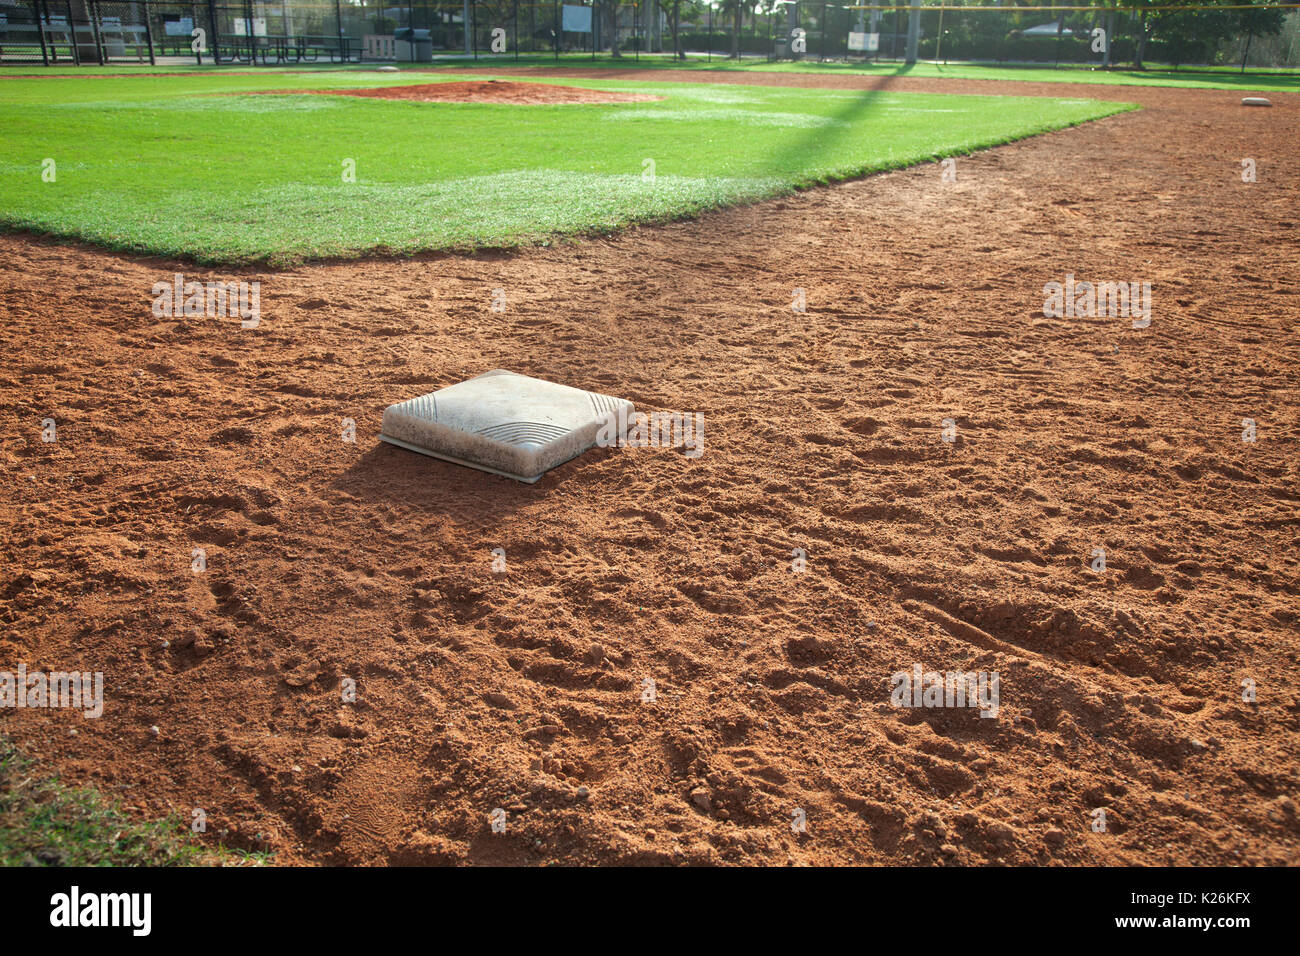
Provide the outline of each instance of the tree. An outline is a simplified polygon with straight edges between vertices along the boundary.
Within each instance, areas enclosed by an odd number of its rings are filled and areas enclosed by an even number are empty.
[[[611,43],[611,52],[612,58],[617,59],[622,57],[619,47],[619,34],[620,30],[619,17],[619,0],[607,0],[605,5]]]
[[[672,8],[672,15],[670,25],[673,43],[674,55],[674,59],[685,59],[684,55],[680,48],[679,37],[679,28],[680,8],[681,0],[674,0]]]
[[[1283,11],[1279,9],[1251,9],[1236,11],[1240,29],[1247,37],[1241,65],[1242,73],[1245,69],[1251,42],[1255,36],[1274,35],[1281,32],[1284,21]]]
[[[1245,32],[1250,37],[1276,33],[1281,30],[1283,19],[1280,10],[1249,10],[1207,9],[1193,10],[1179,9],[1187,0],[1134,0],[1140,11],[1138,40],[1134,53],[1133,66],[1142,69],[1149,42],[1158,38],[1177,63],[1200,57],[1207,57],[1220,42]],[[1260,0],[1201,0],[1211,6],[1236,6]]]
[[[720,9],[724,14],[730,12],[733,18],[733,25],[730,58],[740,60],[740,42],[743,30],[743,18],[746,7],[744,0],[721,0]]]

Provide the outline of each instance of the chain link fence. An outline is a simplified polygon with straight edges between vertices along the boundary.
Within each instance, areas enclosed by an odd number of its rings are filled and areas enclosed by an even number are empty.
[[[25,63],[55,65],[69,65],[152,62],[149,18],[142,2],[97,2],[89,0],[0,0],[0,63]]]
[[[900,61],[906,56],[909,11],[906,6],[859,6],[804,0],[687,2],[679,0],[408,0],[0,0],[0,64],[70,65],[177,62],[264,65],[322,62],[430,62],[435,58],[513,58],[582,53],[639,59],[645,55],[838,61]],[[1296,9],[1213,7],[1144,11],[1113,8],[1001,7],[975,2],[967,8],[947,0],[944,6],[921,8],[918,56],[923,60],[1050,65],[1226,66],[1295,69],[1300,65],[1300,13]]]

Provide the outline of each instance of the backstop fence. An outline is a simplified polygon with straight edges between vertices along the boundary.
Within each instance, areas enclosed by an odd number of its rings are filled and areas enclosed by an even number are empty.
[[[799,0],[687,2],[675,0],[277,0],[0,0],[0,64],[69,66],[168,62],[265,65],[323,62],[432,62],[434,58],[511,59],[579,53],[640,56],[899,61],[906,55],[909,10],[906,4],[849,4]],[[1039,7],[1003,6],[997,0],[946,1],[921,8],[918,57],[924,60],[1043,64],[1218,66],[1295,69],[1300,66],[1300,11],[1295,6],[1230,3],[1221,6],[1107,7],[1047,3]]]

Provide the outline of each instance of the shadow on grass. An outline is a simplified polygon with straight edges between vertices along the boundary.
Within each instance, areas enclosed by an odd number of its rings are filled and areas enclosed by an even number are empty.
[[[874,77],[870,86],[847,101],[842,108],[827,117],[835,122],[831,126],[817,130],[809,137],[803,137],[784,148],[770,154],[763,172],[767,175],[778,175],[778,171],[789,169],[810,152],[833,151],[841,141],[853,133],[853,126],[864,121],[881,107],[881,97],[890,91],[896,80],[911,72],[912,66],[904,65],[888,74]],[[848,172],[843,178],[849,178],[856,173]]]

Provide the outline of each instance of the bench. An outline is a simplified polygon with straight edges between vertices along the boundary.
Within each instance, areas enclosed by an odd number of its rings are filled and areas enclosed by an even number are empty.
[[[355,41],[348,37],[340,38],[336,35],[259,35],[251,38],[243,34],[222,34],[219,38],[219,48],[223,59],[232,59],[242,63],[255,63],[260,59],[263,64],[294,62],[314,62],[322,54],[327,55],[331,61],[347,62],[360,59],[359,52],[353,45]]]

